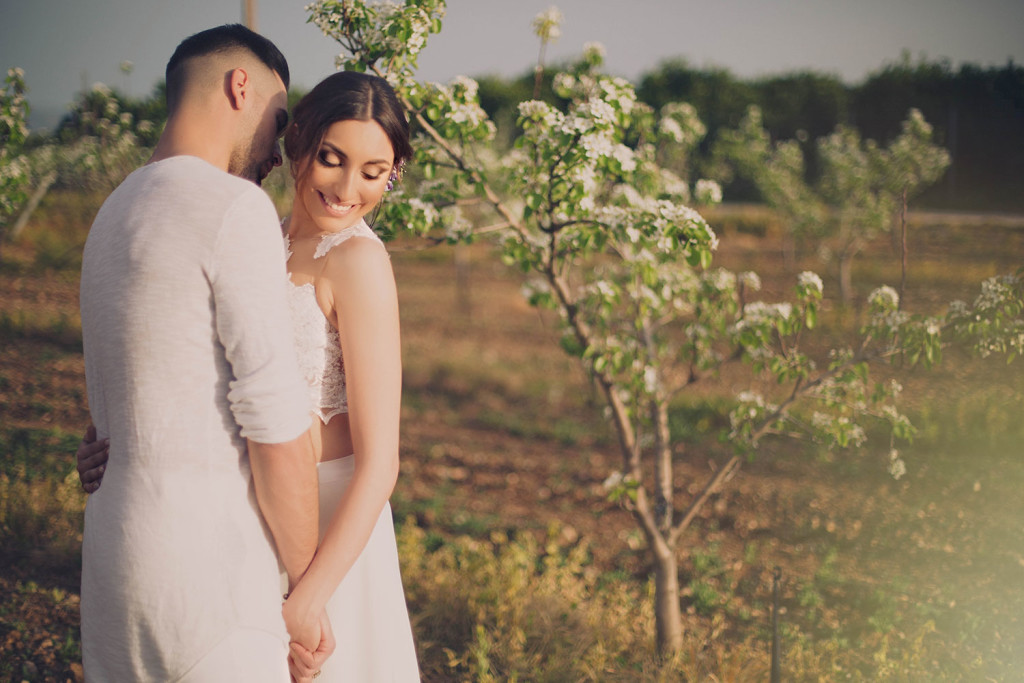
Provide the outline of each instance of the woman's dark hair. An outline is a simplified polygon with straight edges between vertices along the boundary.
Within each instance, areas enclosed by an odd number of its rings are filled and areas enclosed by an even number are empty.
[[[393,149],[395,167],[411,158],[413,150],[410,141],[409,126],[402,107],[392,87],[383,78],[359,72],[341,71],[326,77],[298,102],[292,112],[292,123],[288,126],[284,141],[292,172],[297,180],[307,172],[330,126],[337,122],[346,120],[373,121],[379,124],[387,136]]]
[[[165,72],[167,105],[172,111],[184,87],[184,75],[179,67],[185,61],[191,58],[237,49],[244,49],[249,51],[267,67],[278,74],[287,89],[290,81],[288,64],[282,53],[271,41],[240,24],[227,24],[199,32],[188,37],[179,44],[167,64]]]

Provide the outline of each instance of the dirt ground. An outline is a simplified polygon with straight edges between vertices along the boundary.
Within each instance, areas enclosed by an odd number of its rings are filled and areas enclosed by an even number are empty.
[[[1020,613],[1024,572],[1019,492],[1021,465],[997,434],[976,450],[945,452],[924,433],[923,452],[911,454],[911,474],[897,482],[886,473],[880,449],[852,456],[822,453],[804,444],[768,443],[703,510],[682,544],[683,586],[695,572],[692,550],[714,550],[729,580],[720,582],[727,614],[743,612],[762,629],[768,622],[772,572],[780,568],[786,613],[807,630],[868,632],[870,618],[896,618],[892,613],[927,604],[939,630],[961,635],[957,656],[988,655],[1004,663],[1024,637]],[[521,277],[503,266],[481,246],[459,252],[445,247],[422,252],[400,242],[392,250],[402,309],[405,384],[401,473],[393,501],[396,517],[447,533],[487,534],[492,530],[544,534],[554,525],[568,542],[588,542],[597,567],[645,578],[649,569],[633,519],[621,505],[607,501],[601,483],[621,465],[614,435],[601,418],[601,400],[579,367],[559,350],[553,319],[528,307],[519,295]],[[31,246],[4,247],[0,272],[2,328],[0,406],[4,436],[33,431],[62,435],[48,446],[48,458],[56,459],[88,422],[77,314],[77,269],[39,269]],[[60,547],[0,548],[0,659],[21,664],[17,676],[40,681],[82,680],[77,649],[79,537]],[[1024,230],[1015,225],[949,229],[939,217],[922,215],[915,226],[911,300],[925,308],[953,298],[971,298],[981,277],[1011,270],[1024,261]],[[913,370],[905,380],[918,415],[972,411],[971,395],[988,402],[993,394],[1020,403],[1021,362],[993,373],[962,357],[935,377]],[[796,278],[780,241],[736,232],[723,237],[717,264],[759,271],[767,300],[785,295]],[[696,436],[679,444],[675,478],[682,508],[727,456],[727,445],[697,437],[721,428],[720,416],[694,412]],[[899,278],[898,259],[883,241],[858,262],[859,286]],[[683,591],[688,628],[710,628],[710,620]],[[739,378],[722,377],[696,395],[710,397],[726,393]],[[811,585],[821,602],[810,606],[805,597]],[[843,579],[821,581],[824,567]],[[955,265],[964,277],[948,278],[944,272]],[[68,449],[63,467],[71,472],[73,455]],[[988,230],[983,241],[972,230]]]

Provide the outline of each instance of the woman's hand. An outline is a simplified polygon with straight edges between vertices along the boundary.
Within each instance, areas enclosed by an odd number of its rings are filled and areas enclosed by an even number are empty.
[[[322,622],[324,621],[323,608],[317,608],[303,601],[301,597],[293,590],[282,606],[282,615],[291,641],[300,645],[310,652],[314,652],[321,646],[324,636]]]
[[[97,440],[97,434],[95,426],[90,423],[76,452],[77,469],[83,490],[87,493],[94,493],[100,486],[101,482],[109,456],[109,439]]]
[[[321,640],[315,651],[311,651],[295,641],[290,642],[289,667],[292,680],[298,683],[309,683],[319,676],[322,665],[334,650],[336,645],[331,626],[326,612],[322,612],[320,620]]]

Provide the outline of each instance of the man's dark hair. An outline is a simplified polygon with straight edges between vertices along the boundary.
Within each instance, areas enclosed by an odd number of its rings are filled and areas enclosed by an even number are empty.
[[[269,68],[278,74],[287,90],[290,78],[287,61],[282,53],[271,41],[240,24],[227,24],[199,32],[183,40],[177,47],[167,64],[165,73],[166,85],[166,97],[168,109],[172,110],[182,93],[184,86],[184,75],[179,66],[185,61],[191,58],[242,48],[249,51]]]

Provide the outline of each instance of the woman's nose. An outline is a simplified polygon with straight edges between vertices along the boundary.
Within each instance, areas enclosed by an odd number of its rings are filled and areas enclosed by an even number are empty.
[[[341,168],[336,175],[332,184],[333,188],[339,199],[348,199],[347,194],[353,186],[354,178],[354,172],[348,168]]]

